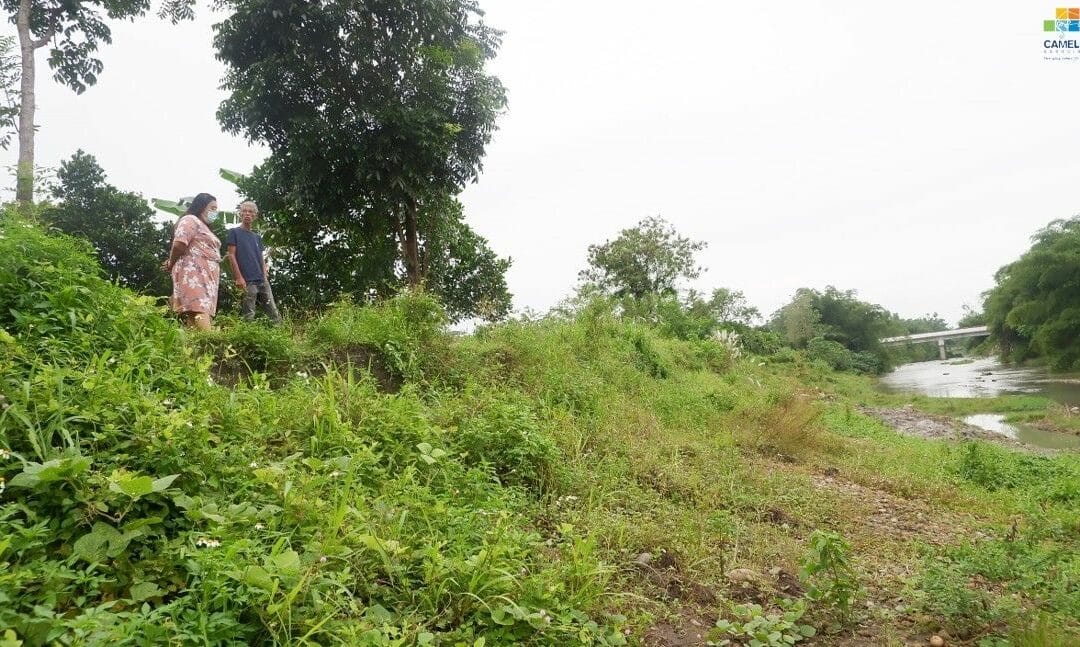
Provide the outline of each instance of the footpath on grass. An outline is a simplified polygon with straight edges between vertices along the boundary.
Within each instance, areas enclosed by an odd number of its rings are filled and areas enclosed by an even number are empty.
[[[316,317],[274,328],[224,318],[218,331],[198,336],[181,331],[156,302],[106,282],[87,247],[5,214],[0,220],[0,638],[5,644],[574,645],[890,645],[1061,645],[1080,640],[1080,461],[1075,454],[1034,455],[976,439],[932,440],[900,434],[866,411],[853,381],[794,354],[754,358],[719,340],[676,340],[594,304],[573,315],[488,325],[465,337],[448,336],[439,304],[423,294],[406,294],[376,305],[340,304]]]

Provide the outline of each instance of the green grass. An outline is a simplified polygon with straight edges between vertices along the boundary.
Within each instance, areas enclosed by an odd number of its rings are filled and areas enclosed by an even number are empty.
[[[858,410],[860,405],[890,406],[911,400],[874,392],[871,380],[833,373],[793,352],[781,359],[737,358],[718,343],[677,341],[593,306],[573,317],[507,322],[459,338],[446,335],[438,303],[414,293],[366,308],[343,303],[314,318],[275,328],[223,319],[218,330],[201,336],[182,333],[158,306],[101,280],[86,248],[5,217],[0,222],[0,410],[0,624],[25,644],[131,644],[553,645],[638,643],[651,631],[711,626],[723,616],[736,633],[768,624],[793,634],[796,620],[839,640],[860,622],[875,626],[881,643],[944,628],[971,641],[993,637],[1020,645],[1058,644],[1077,637],[1080,457],[1036,458],[981,443],[964,445],[901,437]],[[991,405],[1022,414],[1047,405],[1034,399],[1004,399]],[[728,580],[733,569],[748,569],[757,579],[745,588]],[[959,416],[946,402],[918,402]],[[805,600],[791,582],[818,592]]]

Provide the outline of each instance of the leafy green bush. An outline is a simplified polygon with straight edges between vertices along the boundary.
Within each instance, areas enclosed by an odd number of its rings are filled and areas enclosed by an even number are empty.
[[[444,334],[442,328],[446,320],[445,314],[436,298],[421,292],[405,292],[393,298],[369,307],[358,307],[347,301],[337,303],[325,314],[314,321],[310,327],[311,336],[324,350],[370,348],[380,355],[389,369],[400,379],[419,380],[433,360],[431,353],[439,347]]]
[[[762,328],[747,327],[736,328],[740,336],[741,343],[748,353],[759,356],[771,356],[786,348],[782,336],[777,332]]]
[[[823,362],[833,370],[844,371],[852,369],[852,352],[839,343],[819,337],[810,340],[807,344],[806,351],[809,358]]]
[[[272,389],[258,374],[228,390],[208,379],[209,361],[185,344],[185,334],[151,302],[103,280],[84,244],[44,232],[4,215],[0,238],[0,480],[0,626],[22,644],[459,644],[623,644],[618,621],[594,616],[605,570],[580,541],[541,536],[529,523],[530,500],[492,480],[492,471],[526,484],[541,483],[553,462],[553,449],[527,399],[500,394],[422,393],[414,383],[391,395],[353,373],[297,374]],[[320,344],[375,343],[405,376],[421,376],[442,337],[437,303],[411,294],[368,310],[343,306],[312,324]],[[199,343],[248,344],[270,366],[299,352],[287,331],[232,324]],[[433,422],[457,417],[463,421],[458,434]]]
[[[807,587],[806,594],[808,599],[822,603],[836,610],[844,621],[850,617],[854,600],[860,589],[857,576],[847,557],[851,547],[840,535],[834,532],[815,530],[810,537],[810,546],[801,566],[800,575]]]
[[[550,483],[552,474],[556,466],[557,450],[549,435],[545,433],[529,400],[521,395],[475,388],[465,392],[445,411],[446,418],[439,421],[451,430],[448,440],[455,450],[464,452],[463,461],[467,464],[481,464],[491,467],[503,483],[525,485],[538,488]]]

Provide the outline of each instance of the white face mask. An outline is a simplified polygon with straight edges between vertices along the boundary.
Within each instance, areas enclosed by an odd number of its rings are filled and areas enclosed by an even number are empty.
[[[214,222],[217,218],[219,214],[218,210],[213,210],[206,213],[206,218],[208,222]]]

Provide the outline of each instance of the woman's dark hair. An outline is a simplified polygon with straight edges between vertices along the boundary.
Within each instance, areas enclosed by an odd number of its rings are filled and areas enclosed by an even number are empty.
[[[199,218],[210,202],[215,202],[217,198],[207,193],[200,193],[193,198],[191,203],[187,209],[184,215],[194,215]]]

